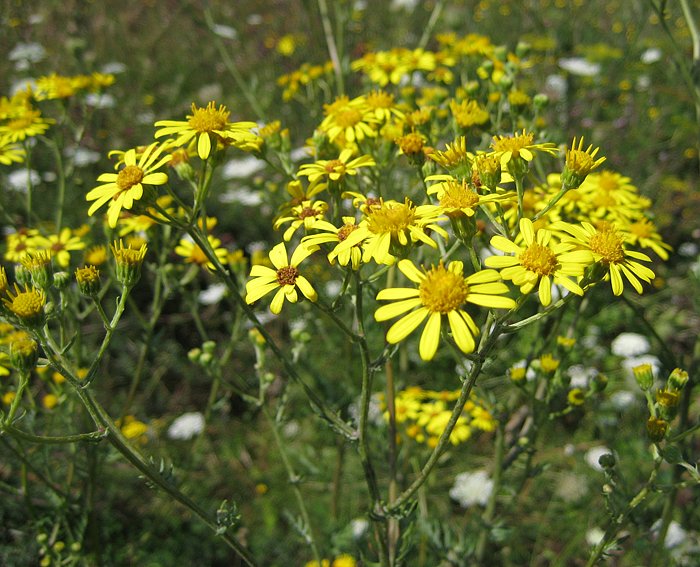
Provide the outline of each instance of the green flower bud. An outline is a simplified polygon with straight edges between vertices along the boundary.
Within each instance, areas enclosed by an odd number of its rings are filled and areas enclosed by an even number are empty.
[[[635,378],[640,388],[644,391],[648,391],[652,387],[654,379],[653,372],[653,368],[651,364],[646,363],[635,367],[632,370]]]
[[[688,373],[680,368],[675,368],[671,373],[668,379],[668,387],[673,390],[678,391],[683,390],[689,379]]]
[[[95,266],[90,265],[76,269],[75,276],[80,293],[88,297],[94,297],[99,293],[101,286],[99,270]]]
[[[659,442],[663,440],[668,430],[669,425],[667,421],[663,419],[654,417],[650,417],[647,422],[647,432],[650,439],[655,442]]]
[[[34,368],[38,359],[38,343],[28,336],[24,336],[13,341],[10,345],[10,360],[13,366],[21,372],[29,372]]]

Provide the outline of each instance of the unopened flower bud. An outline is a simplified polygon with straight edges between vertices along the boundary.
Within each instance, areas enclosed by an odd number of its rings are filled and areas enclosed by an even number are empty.
[[[689,379],[688,373],[680,368],[675,368],[671,373],[668,379],[668,387],[673,390],[678,391],[683,390]]]
[[[207,341],[202,344],[202,349],[205,353],[209,354],[213,354],[216,348],[216,343],[217,342],[209,340],[211,341]]]
[[[45,290],[49,288],[53,282],[52,273],[51,255],[49,250],[43,250],[32,253],[26,253],[21,261],[22,265],[29,273],[34,286],[41,289]]]
[[[62,271],[53,273],[53,285],[57,290],[61,291],[66,289],[72,280],[71,276],[68,272]]]
[[[118,242],[114,242],[111,247],[116,263],[116,279],[125,287],[130,288],[134,286],[140,278],[141,272],[141,267],[143,263],[147,249],[146,244],[142,244],[139,249],[132,249],[129,245],[125,248],[121,240]]]
[[[29,372],[34,368],[38,359],[38,343],[28,336],[24,336],[13,341],[10,345],[10,360],[13,366],[21,372]]]
[[[669,425],[667,421],[663,419],[654,417],[650,417],[647,422],[647,432],[650,439],[655,442],[659,442],[663,440],[668,430]]]
[[[95,266],[90,265],[76,269],[75,276],[80,293],[88,297],[95,297],[99,292],[101,287],[99,270]]]
[[[644,391],[648,391],[652,387],[654,379],[653,373],[653,369],[652,364],[646,363],[637,366],[632,369],[635,379],[640,388]]]

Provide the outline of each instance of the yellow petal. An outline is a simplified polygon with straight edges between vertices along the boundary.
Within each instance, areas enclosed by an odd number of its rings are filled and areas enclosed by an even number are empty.
[[[440,313],[431,313],[422,333],[419,346],[419,353],[422,359],[426,361],[432,360],[437,350],[440,336],[441,318]]]
[[[427,309],[423,308],[424,309],[419,309],[407,315],[392,325],[392,327],[387,331],[386,340],[390,343],[394,344],[403,340],[412,332],[416,329],[429,313]]]

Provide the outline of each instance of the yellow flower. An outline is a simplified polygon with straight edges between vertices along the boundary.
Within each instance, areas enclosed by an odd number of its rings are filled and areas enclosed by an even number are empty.
[[[43,319],[46,297],[44,291],[40,289],[25,287],[23,292],[15,283],[15,294],[7,292],[8,298],[2,300],[8,309],[13,313],[23,322],[28,325],[32,325],[40,323]]]
[[[467,151],[466,144],[466,136],[460,136],[452,143],[447,143],[445,151],[435,151],[429,155],[429,158],[443,167],[451,171],[459,168],[467,171],[473,157],[471,153]]]
[[[232,123],[228,121],[230,113],[222,104],[217,110],[215,102],[211,101],[206,107],[198,107],[192,102],[192,114],[187,116],[187,121],[162,120],[155,123],[155,127],[162,127],[154,133],[156,138],[173,135],[177,137],[171,145],[179,147],[188,145],[193,139],[197,137],[197,153],[202,160],[207,159],[219,141],[225,144],[238,144],[253,143],[259,138],[250,130],[258,125],[254,122],[236,122]]]
[[[441,212],[452,218],[453,217],[465,216],[469,217],[474,216],[478,207],[488,203],[502,203],[511,200],[515,197],[515,193],[495,193],[484,195],[478,193],[469,187],[467,180],[459,181],[451,176],[446,179],[430,186],[427,191],[428,194],[436,194],[439,201],[439,207]],[[433,176],[442,178],[445,176]]]
[[[24,141],[27,138],[41,135],[46,132],[54,120],[41,117],[41,112],[37,109],[33,108],[27,101],[18,101],[10,109],[7,119],[0,124],[0,138],[12,142]]]
[[[117,221],[122,208],[129,210],[133,207],[134,203],[143,197],[145,185],[155,186],[167,183],[168,177],[166,173],[156,171],[170,160],[170,155],[160,156],[167,147],[156,142],[146,148],[137,161],[135,148],[128,150],[124,155],[124,167],[117,173],[105,173],[99,176],[97,181],[106,183],[92,189],[86,196],[86,200],[95,201],[87,212],[90,216],[109,201],[108,214],[108,223],[111,228],[116,227]]]
[[[386,338],[388,342],[394,344],[403,340],[427,318],[427,322],[420,338],[419,351],[422,360],[431,360],[437,351],[442,321],[446,317],[455,343],[465,353],[473,352],[475,345],[474,337],[479,333],[478,328],[469,314],[461,308],[466,302],[486,307],[510,309],[516,305],[513,300],[502,295],[509,291],[495,270],[482,270],[465,278],[463,274],[463,263],[458,261],[451,262],[447,268],[441,263],[424,272],[419,271],[412,261],[405,259],[398,263],[399,270],[411,281],[418,284],[418,288],[391,288],[380,291],[376,299],[394,302],[380,307],[375,312],[375,320],[384,321],[401,316],[400,320],[393,324],[388,331]]]
[[[548,353],[541,356],[540,359],[540,366],[542,370],[547,373],[552,373],[556,371],[559,367],[560,361],[554,358],[553,355]]]
[[[672,247],[665,243],[655,227],[654,223],[644,216],[623,226],[622,234],[626,243],[633,245],[638,245],[644,248],[651,248],[662,260],[668,260],[668,251],[672,250]]]
[[[500,235],[492,236],[491,245],[495,248],[512,255],[486,257],[485,263],[488,267],[501,269],[501,277],[506,280],[512,280],[514,284],[520,287],[521,294],[529,294],[538,283],[539,298],[542,305],[547,307],[551,302],[551,287],[555,284],[561,285],[571,292],[582,295],[584,290],[567,276],[582,276],[586,266],[593,262],[591,254],[584,250],[573,250],[576,244],[570,243],[553,244],[551,231],[544,229],[534,230],[531,219],[523,218],[520,222],[520,232],[525,246],[520,246]]]
[[[328,223],[329,227],[315,227],[321,232],[307,236],[302,239],[303,246],[318,246],[322,244],[331,243],[341,244],[353,232],[359,228],[353,217],[343,217],[343,226],[338,228]],[[353,270],[357,270],[361,264],[362,252],[359,244],[357,244],[340,252],[337,251],[338,246],[328,254],[328,260],[332,265],[337,258],[340,265],[344,266],[351,265]]]
[[[33,240],[35,247],[49,251],[54,259],[55,258],[61,268],[65,268],[69,266],[70,262],[70,252],[85,249],[86,243],[69,228],[63,228],[59,234],[54,234],[46,236],[38,236]]]
[[[578,388],[574,388],[567,393],[567,398],[569,405],[574,406],[580,406],[584,404],[585,400],[585,393],[582,389]]]
[[[523,130],[521,134],[516,133],[512,136],[494,136],[491,145],[494,153],[499,156],[502,168],[507,170],[515,177],[522,176],[527,171],[528,163],[535,157],[533,152],[538,151],[552,155],[558,155],[558,150],[553,143],[534,143],[534,134]]]
[[[352,144],[357,141],[361,141],[367,137],[374,137],[377,133],[376,128],[379,122],[374,113],[366,104],[362,96],[351,100],[346,96],[341,96],[329,105],[325,105],[325,116],[319,128],[322,132],[326,133],[330,142],[338,141],[343,144]]]
[[[456,123],[463,131],[473,126],[479,126],[485,124],[489,119],[489,114],[487,110],[482,107],[474,100],[458,102],[452,100],[450,103],[450,109]]]
[[[327,203],[320,201],[304,201],[299,205],[292,208],[288,215],[277,219],[274,224],[274,229],[276,230],[286,223],[291,223],[284,233],[283,239],[288,242],[292,237],[296,230],[303,226],[306,232],[315,229],[320,229],[327,230],[335,228],[333,225],[326,221],[324,217],[328,207]]]
[[[568,233],[572,238],[566,239],[577,246],[583,251],[590,251],[595,261],[606,270],[605,279],[610,279],[613,295],[621,295],[623,288],[623,275],[640,295],[644,291],[639,280],[650,282],[655,276],[653,271],[637,261],[651,262],[648,256],[642,253],[626,249],[624,237],[615,230],[614,226],[607,224],[598,229],[589,223],[584,222],[579,225],[574,225],[567,223],[553,223],[553,227]]]
[[[90,265],[99,266],[103,264],[107,261],[107,250],[106,246],[102,245],[97,245],[90,248],[85,252],[84,263]]]
[[[124,286],[131,287],[137,283],[141,274],[141,269],[147,250],[147,246],[144,242],[139,248],[133,248],[129,245],[125,248],[122,240],[114,242],[111,246],[116,266],[116,274],[117,280]]]
[[[334,182],[341,180],[347,175],[353,176],[357,174],[357,168],[377,165],[374,160],[370,155],[363,155],[353,159],[350,159],[354,153],[352,149],[347,148],[342,151],[337,159],[329,160],[318,160],[312,164],[305,164],[299,167],[298,175],[308,177],[310,183],[317,192],[326,188],[327,183],[319,183],[326,179]]]
[[[9,136],[0,136],[0,165],[9,165],[12,163],[22,163],[26,156],[25,150],[11,140]]]
[[[580,138],[577,146],[575,136],[571,148],[566,149],[566,157],[565,166],[561,176],[563,186],[568,189],[578,188],[592,170],[596,169],[605,161],[605,157],[594,159],[600,148],[594,148],[591,144],[584,152],[583,147],[583,137]]]
[[[42,399],[42,405],[44,408],[49,410],[54,408],[60,402],[57,396],[53,394],[45,394]]]
[[[178,245],[175,249],[175,253],[184,258],[186,263],[190,263],[197,264],[203,267],[207,267],[211,271],[215,271],[215,265],[209,260],[200,247],[191,240],[186,238],[180,240]],[[210,235],[207,236],[210,247],[223,265],[227,263],[228,253],[226,248],[221,247],[221,240]]]
[[[366,207],[367,218],[360,223],[358,229],[353,231],[335,250],[338,254],[362,242],[364,251],[362,261],[366,263],[371,259],[380,264],[392,264],[395,260],[396,247],[406,247],[410,244],[420,241],[436,249],[438,244],[429,236],[428,231],[434,231],[447,239],[447,232],[435,223],[441,219],[439,208],[432,205],[424,205],[416,207],[407,197],[403,203],[381,200],[376,204]]]
[[[275,314],[279,314],[285,299],[295,304],[298,300],[297,287],[309,301],[316,301],[318,295],[309,282],[298,270],[298,265],[319,248],[314,246],[309,247],[297,246],[289,261],[284,241],[275,246],[269,253],[269,258],[275,269],[258,264],[252,267],[250,274],[252,278],[246,285],[246,302],[250,305],[273,290],[277,290],[270,306],[270,311]]]

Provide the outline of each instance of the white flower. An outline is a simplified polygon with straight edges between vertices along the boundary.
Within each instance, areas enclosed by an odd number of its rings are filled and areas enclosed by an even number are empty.
[[[611,403],[615,408],[619,410],[623,410],[635,404],[637,400],[637,396],[632,392],[627,390],[623,390],[614,393],[610,398]]]
[[[555,74],[547,76],[545,83],[545,91],[552,101],[558,101],[564,98],[566,95],[568,87],[566,78],[560,74]]]
[[[34,170],[30,170],[29,175],[26,169],[19,169],[11,172],[7,177],[7,182],[10,187],[18,191],[25,192],[27,191],[28,182],[30,179],[33,186],[37,184],[42,180],[38,172]]]
[[[32,63],[40,62],[46,55],[46,50],[38,43],[31,42],[29,43],[18,43],[10,52],[7,56],[9,60],[15,62],[15,69],[21,71],[29,69]]]
[[[116,105],[116,100],[112,95],[104,93],[89,93],[85,98],[85,103],[89,106],[99,109],[103,109],[114,108]]]
[[[198,412],[189,412],[183,414],[174,420],[168,429],[167,436],[172,439],[184,440],[188,440],[201,433],[204,429],[205,423],[203,415]]]
[[[230,26],[218,24],[215,24],[212,29],[213,32],[220,37],[233,40],[237,38],[238,36],[236,29]]]
[[[676,521],[670,521],[664,541],[664,546],[668,549],[676,547],[684,542],[687,536],[686,530]],[[661,520],[659,519],[652,525],[651,530],[657,537],[661,526]]]
[[[594,527],[586,531],[585,539],[589,546],[594,547],[602,540],[605,534],[601,528],[597,527]]]
[[[224,164],[221,170],[222,178],[226,180],[237,178],[247,178],[264,168],[264,162],[252,156],[231,160]]]
[[[482,470],[478,470],[473,472],[466,472],[458,474],[455,478],[454,484],[449,493],[450,497],[458,502],[464,509],[477,504],[484,507],[488,501],[493,489],[493,482],[486,471]]]
[[[198,298],[199,303],[206,305],[212,305],[218,303],[224,296],[227,288],[225,284],[221,283],[215,283],[210,286],[206,289],[200,292]]]
[[[351,526],[352,534],[354,539],[360,539],[367,531],[369,527],[369,523],[366,519],[362,518],[356,518],[351,521]]]
[[[101,154],[83,147],[68,148],[65,153],[68,157],[72,157],[74,165],[77,167],[82,167],[96,163],[102,158]]]
[[[219,201],[224,204],[237,203],[241,205],[253,207],[260,205],[262,202],[262,197],[259,191],[253,190],[247,187],[243,187],[235,189],[230,189],[219,195]]]
[[[574,75],[591,77],[599,74],[601,70],[601,66],[597,63],[593,63],[584,58],[576,57],[571,58],[563,58],[559,60],[558,65],[563,69]]]
[[[599,373],[595,368],[588,368],[581,365],[573,365],[566,370],[571,380],[570,385],[575,388],[586,388],[591,380]]]
[[[679,255],[686,257],[694,257],[698,254],[699,250],[698,245],[693,242],[684,242],[678,246],[677,251]]]
[[[127,66],[123,63],[118,61],[114,61],[104,64],[101,69],[101,72],[105,74],[119,74],[124,72],[127,70]]]
[[[662,51],[658,48],[649,48],[643,52],[640,58],[641,62],[645,64],[651,64],[656,62],[660,60],[662,56]]]
[[[595,470],[602,471],[603,467],[600,465],[599,460],[602,456],[611,453],[610,449],[604,446],[597,446],[589,449],[584,455],[584,459],[589,466]]]
[[[614,355],[625,357],[633,357],[648,353],[650,346],[649,340],[644,336],[636,333],[626,332],[617,336],[611,343],[611,349]]]

